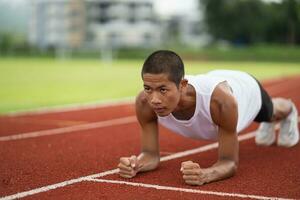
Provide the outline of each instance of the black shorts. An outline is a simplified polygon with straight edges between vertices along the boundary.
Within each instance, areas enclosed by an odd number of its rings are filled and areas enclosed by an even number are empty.
[[[256,122],[270,122],[272,118],[273,114],[273,103],[270,96],[268,94],[257,79],[255,79],[257,82],[260,88],[261,94],[262,103],[261,108],[258,114],[254,120]]]

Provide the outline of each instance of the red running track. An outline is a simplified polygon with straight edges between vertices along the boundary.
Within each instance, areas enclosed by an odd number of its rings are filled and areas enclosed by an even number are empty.
[[[160,167],[156,171],[140,174],[131,180],[119,178],[115,171],[105,176],[101,173],[116,169],[120,156],[126,156],[139,153],[139,127],[134,117],[134,108],[132,103],[91,109],[74,110],[66,112],[54,112],[38,114],[26,114],[10,116],[0,116],[0,199],[10,199],[24,197],[28,199],[197,199],[225,199],[232,198],[237,199],[244,198],[261,199],[270,197],[300,199],[300,145],[290,148],[284,148],[275,146],[267,147],[256,147],[253,137],[240,142],[240,164],[237,174],[230,179],[201,186],[192,187],[184,184],[179,170],[181,161],[192,160],[199,163],[203,167],[207,167],[214,163],[217,157],[216,147],[203,152],[172,159],[161,163]],[[161,145],[161,155],[166,156],[179,152],[208,145],[212,142],[197,141],[181,137],[161,127],[160,141]],[[296,76],[263,82],[267,90],[272,96],[280,96],[292,99],[300,109],[300,77]],[[254,124],[242,134],[252,131],[258,126]],[[21,137],[14,137],[22,133]],[[27,138],[29,132],[32,136]],[[93,178],[88,176],[96,174]]]

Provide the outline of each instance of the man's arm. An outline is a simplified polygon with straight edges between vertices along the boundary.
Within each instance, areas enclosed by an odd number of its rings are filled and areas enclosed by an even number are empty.
[[[157,119],[156,115],[150,107],[145,98],[142,91],[138,96],[136,100],[136,115],[139,123],[141,127],[141,152],[139,156],[124,157],[120,158],[120,162],[118,166],[119,170],[120,170],[119,174],[123,177],[128,178],[134,177],[138,172],[142,172],[146,171],[153,170],[158,166],[160,160],[159,151],[158,126]]]
[[[238,117],[238,108],[237,103],[233,95],[229,86],[224,82],[218,85],[214,91],[212,95],[211,104],[211,114],[213,121],[218,127],[218,140],[219,144],[218,151],[218,160],[213,166],[209,168],[203,169],[196,163],[190,161],[182,163],[182,170],[184,175],[183,177],[188,184],[195,185],[202,185],[202,184],[220,180],[233,176],[236,171],[238,163],[238,157],[239,147],[236,130],[237,123]]]
[[[160,158],[159,151],[158,125],[156,114],[154,112],[150,107],[145,98],[143,93],[142,91],[138,98],[136,104],[136,113],[139,123],[141,127],[141,152],[138,158],[139,162],[144,166],[139,170],[142,171],[147,171],[155,169],[158,166]]]

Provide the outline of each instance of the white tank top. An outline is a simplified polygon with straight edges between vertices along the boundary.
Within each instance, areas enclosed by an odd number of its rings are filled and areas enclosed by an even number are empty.
[[[233,96],[235,97],[238,104],[238,121],[236,129],[238,133],[247,127],[254,119],[257,115],[261,107],[261,94],[259,86],[255,79],[250,75],[244,72],[227,70],[216,70],[205,74],[193,76],[189,75],[185,76],[189,84],[193,86],[196,92],[196,105],[194,114],[189,120],[179,120],[174,117],[172,113],[164,117],[158,117],[159,123],[171,130],[181,135],[188,137],[197,139],[214,140],[218,140],[218,126],[213,122],[210,111],[211,96],[216,86],[222,82],[227,81],[233,92]]]

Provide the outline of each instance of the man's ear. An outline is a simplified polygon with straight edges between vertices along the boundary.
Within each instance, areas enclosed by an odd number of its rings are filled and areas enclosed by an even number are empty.
[[[186,79],[182,79],[180,82],[180,89],[182,89],[186,88],[188,84],[188,80]]]

